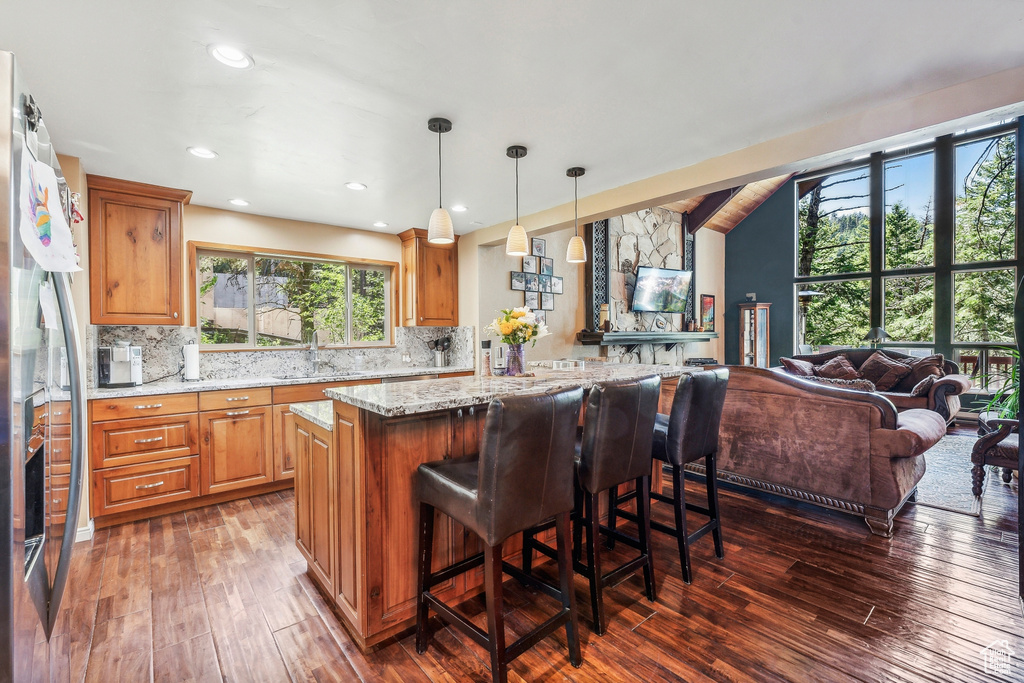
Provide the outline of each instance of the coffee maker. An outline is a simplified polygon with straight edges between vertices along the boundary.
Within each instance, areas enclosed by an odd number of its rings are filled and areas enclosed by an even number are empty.
[[[98,386],[103,387],[125,387],[142,385],[142,362],[141,347],[132,345],[127,341],[115,341],[114,346],[98,347]]]

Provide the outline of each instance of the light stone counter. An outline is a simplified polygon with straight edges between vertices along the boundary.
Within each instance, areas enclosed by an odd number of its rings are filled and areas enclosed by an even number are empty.
[[[468,377],[428,380],[389,384],[329,388],[323,393],[330,398],[388,417],[421,413],[483,404],[498,396],[539,393],[553,389],[572,387],[590,388],[595,384],[603,382],[634,379],[656,374],[663,378],[671,378],[702,369],[682,366],[591,363],[582,371],[558,371],[535,368],[535,377]]]
[[[333,412],[332,407],[334,403],[330,400],[317,401],[291,404],[288,409],[296,416],[301,417],[322,428],[328,431],[333,431]]]
[[[228,389],[267,387],[332,382],[342,382],[354,380],[468,372],[474,372],[474,367],[430,367],[402,367],[391,369],[379,369],[352,371],[341,374],[317,376],[287,377],[254,377],[230,379],[216,379],[193,382],[175,381],[163,381],[131,387],[113,388],[91,388],[88,392],[88,399],[134,397]]]

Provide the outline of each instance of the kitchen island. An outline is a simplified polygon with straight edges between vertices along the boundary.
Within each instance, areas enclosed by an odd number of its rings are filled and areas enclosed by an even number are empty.
[[[476,454],[489,402],[495,397],[534,393],[568,387],[589,388],[600,382],[631,379],[657,374],[662,377],[662,411],[670,405],[677,377],[696,368],[596,363],[581,371],[537,370],[533,377],[466,377],[381,385],[340,387],[324,391],[331,401],[291,406],[296,418],[296,513],[297,545],[306,558],[310,576],[329,600],[359,646],[365,650],[415,625],[417,531],[413,476],[419,463]],[[436,513],[433,556],[436,570],[482,550],[476,537],[450,519]],[[481,567],[438,586],[434,593],[447,602],[456,602],[482,589]],[[516,538],[505,544],[508,556],[517,555],[520,544]]]

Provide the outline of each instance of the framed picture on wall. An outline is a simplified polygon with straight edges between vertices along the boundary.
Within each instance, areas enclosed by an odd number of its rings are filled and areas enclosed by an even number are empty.
[[[540,291],[543,292],[552,293],[552,276],[546,275],[541,274],[539,277]]]
[[[546,311],[542,310],[533,310],[536,320],[540,323],[547,324]]]
[[[538,309],[540,306],[540,301],[539,299],[540,295],[538,292],[528,291],[525,294],[525,306],[531,309]]]
[[[714,295],[710,295],[702,294],[700,298],[700,319],[699,326],[703,327],[705,331],[714,331],[715,317],[715,299]]]
[[[523,256],[523,267],[522,269],[524,273],[538,273],[538,257],[534,256]]]
[[[553,275],[553,259],[544,257],[540,257],[540,274],[545,275]]]
[[[511,289],[514,291],[526,291],[525,273],[515,271],[511,271]]]
[[[563,294],[563,278],[559,276],[552,276],[551,281],[552,285],[551,289],[552,293],[557,294]]]
[[[531,238],[531,255],[539,257],[546,257],[546,240],[541,238]]]
[[[534,273],[524,273],[525,283],[525,291],[530,292],[539,292],[540,288],[539,275]]]
[[[540,308],[546,311],[554,309],[554,295],[550,293],[540,293],[541,300],[541,304]]]

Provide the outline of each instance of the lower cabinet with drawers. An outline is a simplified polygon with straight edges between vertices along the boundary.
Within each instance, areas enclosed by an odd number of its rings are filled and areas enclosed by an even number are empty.
[[[327,387],[379,383],[379,378],[352,381],[208,391],[125,398],[93,399],[89,401],[91,488],[91,515],[100,527],[292,486],[298,449],[290,404],[325,399],[323,392]],[[54,428],[55,461],[60,462],[60,431]],[[62,426],[69,433],[70,424]]]

